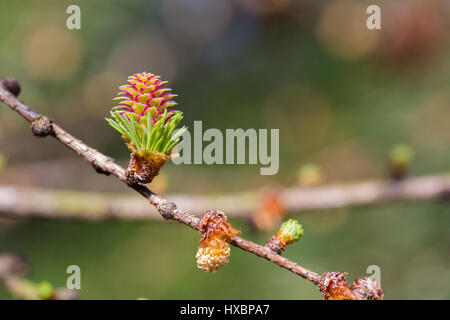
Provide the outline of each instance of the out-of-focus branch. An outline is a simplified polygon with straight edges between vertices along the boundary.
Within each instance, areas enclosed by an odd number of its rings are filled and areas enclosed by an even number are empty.
[[[310,210],[328,209],[362,205],[369,205],[398,200],[415,201],[419,200],[442,199],[447,198],[450,192],[450,174],[436,175],[410,178],[399,181],[369,181],[349,184],[335,185],[304,189],[295,188],[293,189],[286,189],[281,195],[287,210],[295,212]]]
[[[9,80],[0,83],[0,100],[6,104],[31,123],[34,136],[52,136],[91,163],[97,172],[108,175],[112,174],[126,184],[125,170],[111,159],[72,136],[46,117],[41,115],[20,101],[15,95],[14,87],[20,87],[16,81]],[[310,281],[318,286],[324,297],[358,299],[383,298],[380,288],[376,295],[371,294],[373,283],[359,285],[355,288],[348,287],[345,278],[345,274],[341,274],[330,276],[331,272],[321,275],[305,268],[275,252],[266,246],[262,246],[233,235],[231,244],[265,259],[298,275]],[[177,208],[176,204],[156,195],[146,187],[142,185],[133,184],[129,186],[147,199],[158,211],[163,218],[175,220],[189,226],[197,231],[201,230],[201,220],[185,211]],[[337,291],[341,289],[349,292],[344,295]]]
[[[15,298],[27,300],[40,300],[44,299],[61,300],[72,300],[78,298],[77,294],[73,291],[65,288],[45,290],[44,295],[41,289],[40,291],[39,285],[29,280],[24,277],[28,270],[28,266],[22,257],[14,254],[0,254],[0,285]]]
[[[0,216],[15,218],[26,218],[31,217],[61,219],[75,219],[91,221],[102,221],[111,219],[134,220],[161,220],[161,217],[156,209],[150,206],[144,201],[137,197],[90,192],[74,191],[65,191],[24,187],[4,186],[0,186]]]
[[[10,254],[2,254],[0,257],[0,282],[6,291],[10,292],[12,296],[23,299],[28,300],[35,300],[39,299],[38,292],[36,288],[33,283],[26,279],[22,277],[27,271],[28,268],[24,260],[20,257],[16,255]]]
[[[149,206],[135,197],[92,192],[49,190],[36,188],[5,186],[0,186],[0,214],[12,217],[31,217],[64,218],[94,220],[121,219],[128,220],[160,220],[160,216],[155,208]],[[294,212],[329,209],[362,205],[372,205],[397,200],[413,201],[446,198],[450,193],[450,174],[407,178],[406,180],[392,182],[370,181],[308,188],[292,187],[280,191],[280,201],[286,210]],[[211,208],[220,208],[231,217],[250,217],[258,208],[260,204],[260,191],[249,191],[237,194],[229,194],[209,196],[176,194],[167,196],[171,200],[188,211],[199,215]]]

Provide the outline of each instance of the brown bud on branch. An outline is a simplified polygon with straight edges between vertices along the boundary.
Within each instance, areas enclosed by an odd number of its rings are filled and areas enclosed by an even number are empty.
[[[383,300],[384,296],[380,287],[376,283],[376,282],[366,277],[360,278],[355,280],[351,287],[348,286],[345,273],[335,272],[328,272],[323,274],[318,286],[323,295],[324,300]]]
[[[357,297],[354,295],[347,282],[345,273],[335,272],[328,272],[323,274],[319,284],[319,290],[322,292],[324,300],[357,300]]]
[[[354,294],[358,299],[363,300],[384,300],[384,296],[381,289],[375,281],[367,277],[363,277],[355,280],[351,288]]]
[[[20,85],[16,79],[11,77],[8,77],[2,80],[2,84],[6,90],[7,90],[17,97],[20,93],[21,89]]]

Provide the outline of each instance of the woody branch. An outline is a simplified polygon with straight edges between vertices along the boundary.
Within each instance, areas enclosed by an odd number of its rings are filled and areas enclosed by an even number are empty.
[[[163,218],[175,220],[188,226],[198,231],[200,219],[191,215],[185,211],[177,208],[176,204],[165,199],[155,194],[145,186],[137,184],[128,184],[125,174],[125,169],[115,163],[113,159],[88,146],[78,139],[72,136],[51,120],[37,112],[19,100],[13,93],[15,88],[11,85],[18,86],[16,82],[8,79],[0,85],[0,100],[6,104],[21,116],[32,124],[32,130],[35,135],[40,136],[50,135],[89,162],[99,174],[113,175],[140,194],[150,202],[156,208]],[[275,253],[268,248],[236,236],[234,236],[231,243],[235,246],[268,260],[318,285],[321,275],[300,266],[294,262]]]
[[[200,232],[202,231],[202,220],[177,207],[175,203],[162,198],[143,185],[130,182],[123,168],[115,163],[113,159],[88,146],[78,139],[69,134],[47,117],[40,114],[19,100],[16,96],[20,91],[20,87],[16,80],[9,78],[0,82],[0,100],[6,104],[24,118],[31,123],[33,134],[40,137],[51,136],[88,161],[99,174],[113,175],[147,199],[157,210],[164,219],[172,219],[184,224]],[[315,284],[323,294],[325,299],[384,299],[380,288],[375,285],[372,280],[365,278],[358,279],[349,287],[344,273],[332,272],[327,272],[322,275],[309,270],[282,256],[268,245],[262,246],[234,235],[230,234],[230,243],[234,246],[263,258],[300,276]],[[282,241],[285,240],[286,230],[281,229],[275,237]]]

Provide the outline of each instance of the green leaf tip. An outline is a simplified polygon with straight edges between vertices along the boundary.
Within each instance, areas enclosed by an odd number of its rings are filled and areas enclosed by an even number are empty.
[[[411,147],[409,145],[405,144],[395,144],[391,149],[389,154],[389,158],[391,162],[399,163],[403,163],[406,164],[412,161],[413,157],[413,151]]]

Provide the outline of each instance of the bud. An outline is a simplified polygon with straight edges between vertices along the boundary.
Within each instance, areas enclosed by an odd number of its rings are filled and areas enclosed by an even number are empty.
[[[324,300],[357,300],[357,298],[349,287],[347,282],[345,273],[333,272],[328,272],[323,274],[319,283],[319,290],[322,292]]]
[[[402,179],[407,175],[409,167],[413,157],[413,151],[408,145],[404,144],[398,144],[393,146],[389,154],[389,164],[390,174],[393,179],[398,180]]]
[[[52,134],[53,133],[52,120],[48,119],[46,116],[39,115],[36,119],[33,120],[31,124],[31,128],[33,133],[36,137],[45,137]]]
[[[40,299],[44,300],[48,300],[52,298],[54,290],[53,286],[48,282],[47,281],[43,281],[37,284],[37,292]]]
[[[284,222],[281,226],[279,230],[276,235],[272,236],[272,237],[266,244],[267,248],[268,247],[279,254],[286,250],[287,245],[291,244],[300,239],[303,235],[304,231],[301,224],[297,220],[293,219],[288,219],[290,220]]]
[[[355,280],[351,288],[354,294],[358,299],[363,300],[384,300],[384,296],[381,289],[374,280],[364,277]]]
[[[204,271],[213,273],[219,270],[223,265],[229,261],[230,249],[229,245],[233,237],[239,233],[239,231],[232,227],[227,221],[227,219],[224,213],[220,211],[213,210],[205,213],[201,221],[199,232],[201,232],[201,244],[196,255],[197,263],[198,267]]]
[[[318,166],[314,164],[306,164],[301,167],[298,171],[297,180],[298,180],[298,184],[305,187],[312,187],[317,186],[322,184],[324,180],[323,173],[319,166]]]
[[[3,80],[2,81],[0,85],[3,85],[3,87],[14,95],[17,96],[20,94],[21,89],[20,85],[16,79],[11,77],[8,77]]]
[[[183,117],[181,111],[169,109],[177,104],[172,100],[176,95],[172,94],[170,88],[163,88],[168,81],[160,81],[160,76],[145,72],[129,76],[127,85],[121,86],[119,96],[113,100],[120,101],[118,106],[112,108],[111,118],[105,119],[112,127],[121,133],[126,142],[127,147],[132,151],[132,157],[126,173],[128,182],[132,184],[143,183],[150,183],[165,163],[172,158],[172,150],[179,142],[179,138],[186,129],[185,126],[174,135],[172,134]]]

